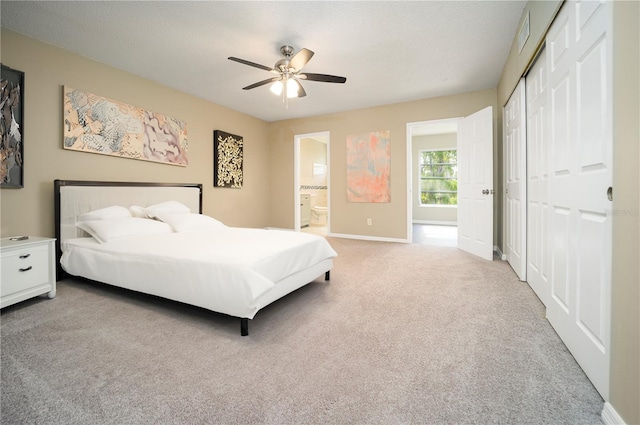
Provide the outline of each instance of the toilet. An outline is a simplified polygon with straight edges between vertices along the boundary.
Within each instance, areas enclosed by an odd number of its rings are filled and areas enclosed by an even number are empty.
[[[312,222],[314,224],[327,224],[327,217],[328,207],[324,206],[315,206],[311,208]]]

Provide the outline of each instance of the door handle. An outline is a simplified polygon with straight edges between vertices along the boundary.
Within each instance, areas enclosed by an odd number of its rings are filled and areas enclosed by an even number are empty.
[[[609,201],[613,201],[613,189],[612,187],[608,187],[607,192],[607,197]]]

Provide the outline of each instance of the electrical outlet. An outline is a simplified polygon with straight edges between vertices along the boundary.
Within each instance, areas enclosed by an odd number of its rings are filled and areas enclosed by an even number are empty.
[[[372,225],[372,220],[371,218],[367,218],[367,225],[370,226]]]

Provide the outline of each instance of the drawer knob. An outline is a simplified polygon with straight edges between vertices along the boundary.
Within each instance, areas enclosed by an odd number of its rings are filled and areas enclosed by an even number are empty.
[[[21,259],[25,259],[29,257],[30,257],[31,254],[22,254],[24,255],[20,255],[19,258]]]
[[[20,268],[19,270],[20,272],[24,272],[28,271],[32,269],[32,266],[30,266],[26,268]]]

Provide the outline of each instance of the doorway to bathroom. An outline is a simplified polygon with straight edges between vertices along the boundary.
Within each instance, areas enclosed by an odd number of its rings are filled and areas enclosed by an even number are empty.
[[[294,172],[295,228],[297,230],[326,236],[329,232],[329,217],[330,213],[329,202],[329,156],[330,132],[319,132],[294,136]]]

